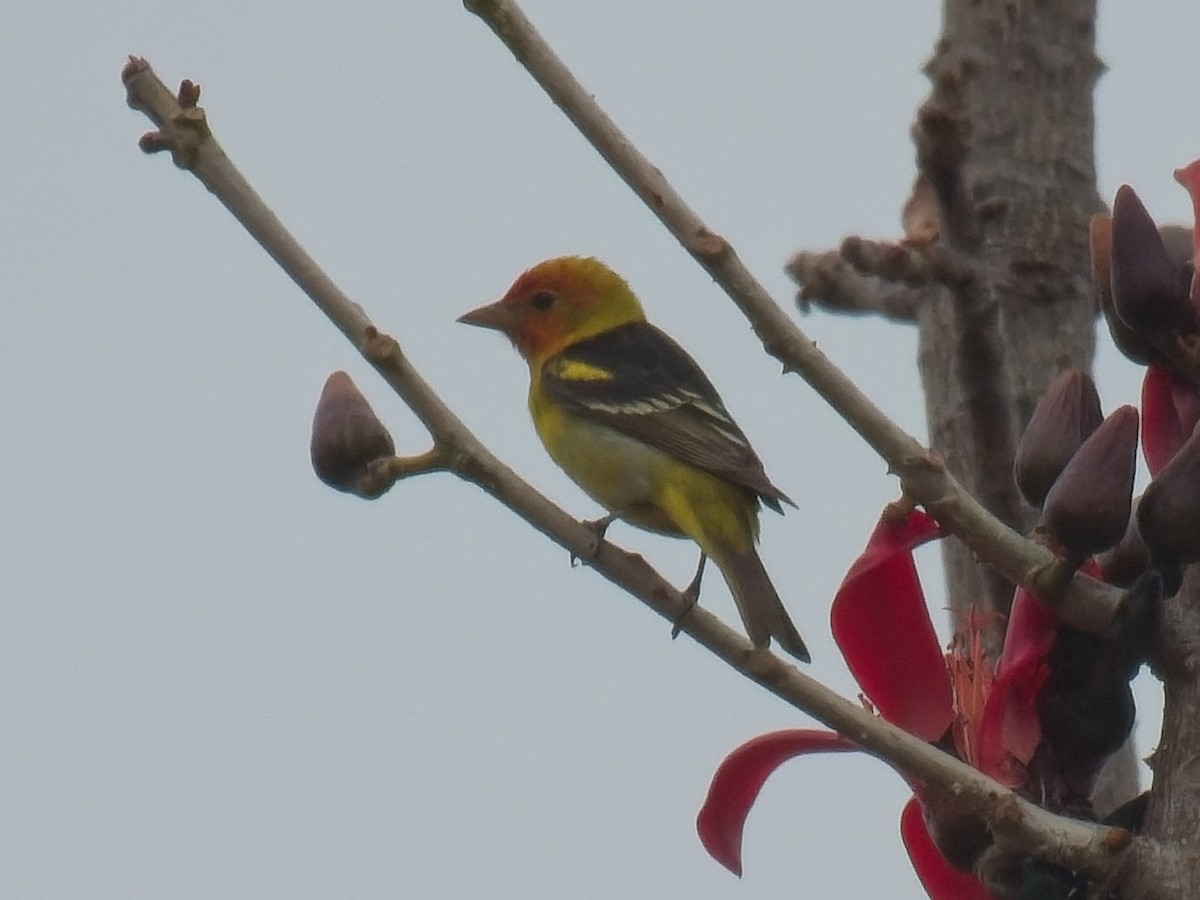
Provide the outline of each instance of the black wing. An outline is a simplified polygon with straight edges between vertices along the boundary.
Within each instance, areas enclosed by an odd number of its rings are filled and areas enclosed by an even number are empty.
[[[695,361],[670,337],[650,323],[642,321],[623,325],[575,344],[547,360],[542,369],[542,386],[546,395],[577,414],[605,424],[696,467],[739,484],[755,492],[768,506],[780,511],[780,502],[793,502],[769,481],[747,438],[729,414],[717,392]]]

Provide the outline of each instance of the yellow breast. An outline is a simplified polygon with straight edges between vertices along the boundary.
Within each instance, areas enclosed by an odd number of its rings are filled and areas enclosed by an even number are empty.
[[[610,512],[643,529],[678,537],[690,537],[708,552],[716,542],[744,546],[757,535],[757,500],[743,488],[680,461],[665,452],[626,435],[613,428],[568,411],[546,399],[535,383],[530,384],[529,407],[537,432],[552,459],[582,489]]]

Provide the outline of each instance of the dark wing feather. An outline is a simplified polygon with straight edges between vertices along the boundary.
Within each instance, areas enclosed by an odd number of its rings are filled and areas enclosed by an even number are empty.
[[[690,464],[752,490],[771,508],[781,510],[780,502],[793,502],[770,482],[747,438],[731,417],[713,386],[693,359],[671,337],[645,321],[626,324],[570,346],[548,360],[542,368],[542,386],[546,395],[579,415],[607,425]],[[601,371],[612,377],[595,377]]]

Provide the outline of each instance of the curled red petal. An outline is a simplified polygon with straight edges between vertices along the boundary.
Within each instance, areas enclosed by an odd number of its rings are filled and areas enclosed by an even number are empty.
[[[1178,380],[1163,368],[1149,366],[1144,377],[1142,391],[1142,449],[1151,475],[1155,477],[1189,437],[1200,419],[1200,394],[1195,387]]]
[[[868,698],[885,718],[928,742],[940,739],[954,718],[951,684],[945,662],[928,610],[912,555],[912,549],[941,535],[937,523],[921,511],[912,511],[903,519],[886,516],[879,521],[862,554],[854,561],[831,606],[831,631],[852,673]]]
[[[984,890],[983,886],[973,875],[953,868],[937,848],[928,832],[920,805],[914,796],[905,806],[900,819],[901,837],[919,880],[932,900],[990,900],[990,895]]]
[[[823,752],[844,752],[858,750],[857,746],[834,732],[810,729],[789,729],[762,734],[739,746],[724,759],[715,772],[706,798],[697,816],[696,827],[703,846],[713,858],[740,878],[742,872],[741,853],[743,829],[748,813],[767,778],[779,765],[799,755]]]
[[[1014,595],[1004,647],[997,665],[995,680],[985,703],[980,730],[979,769],[1009,787],[1018,787],[1024,782],[1024,767],[1031,759],[1041,740],[1041,729],[1037,708],[1038,699],[1050,671],[1045,659],[1057,638],[1059,623],[1050,609],[1022,587]]]

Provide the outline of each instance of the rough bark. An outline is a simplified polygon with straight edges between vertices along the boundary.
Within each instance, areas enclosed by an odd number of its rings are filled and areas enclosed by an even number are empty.
[[[1102,66],[1095,53],[1096,0],[1017,4],[1003,0],[945,0],[943,33],[927,71],[933,80],[960,73],[965,85],[963,117],[969,128],[964,178],[976,207],[980,238],[972,254],[997,309],[1011,394],[1010,425],[1018,434],[1048,382],[1066,368],[1090,369],[1094,348],[1095,309],[1089,273],[1088,219],[1104,206],[1095,189],[1093,88]],[[1167,678],[1163,738],[1153,760],[1155,782],[1145,829],[1121,886],[1121,897],[1200,897],[1200,782],[1193,764],[1200,741],[1200,680],[1194,670]],[[926,397],[931,444],[957,476],[996,513],[1021,530],[1033,524],[1033,511],[1026,507],[1015,512],[995,503],[980,474],[997,470],[986,458],[991,449],[976,444],[963,382],[972,375],[964,365],[960,326],[953,304],[960,299],[944,288],[918,310],[919,364]],[[944,558],[948,594],[957,626],[976,610],[1005,610],[1012,588],[986,573],[966,547],[948,543]],[[1131,744],[1113,757],[1098,785],[1094,804],[1104,814],[1134,794],[1138,779]],[[1187,634],[1200,634],[1200,580],[1193,571],[1179,597],[1189,599],[1172,610]],[[1165,872],[1171,891],[1161,893]]]
[[[1007,357],[1003,374],[1010,392],[1010,409],[992,411],[1017,435],[1049,381],[1067,367],[1089,369],[1094,349],[1094,304],[1089,277],[1088,218],[1102,206],[1095,187],[1093,89],[1101,65],[1095,54],[1095,0],[1019,4],[1001,0],[946,0],[943,32],[927,69],[931,79],[962,78],[967,151],[963,177],[975,206],[979,240],[973,252],[989,302],[996,305],[996,318]],[[998,486],[982,483],[980,475],[1010,467],[1012,459],[989,460],[996,448],[977,445],[961,376],[976,377],[963,365],[974,361],[962,353],[954,306],[959,299],[944,289],[918,313],[919,364],[926,396],[931,446],[945,457],[952,471],[1001,518],[1020,530],[1032,526],[1033,512],[1027,507],[991,502]],[[957,620],[979,610],[1007,610],[1012,586],[986,575],[966,548],[950,542],[944,552],[948,594]]]

